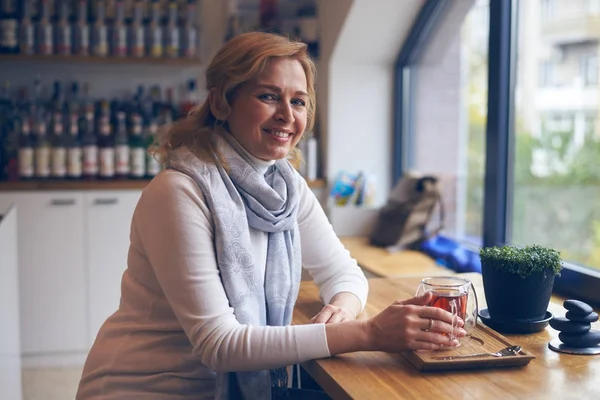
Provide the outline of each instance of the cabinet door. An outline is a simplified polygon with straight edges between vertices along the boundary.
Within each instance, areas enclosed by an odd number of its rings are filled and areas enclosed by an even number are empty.
[[[86,337],[87,329],[86,304],[87,296],[84,249],[84,216],[83,195],[79,192],[64,191],[43,193],[18,193],[13,197],[17,204],[18,216],[18,242],[22,353],[48,353],[86,351],[88,347]]]
[[[93,343],[99,329],[104,322],[119,307],[121,278],[127,266],[127,258],[130,241],[129,237],[131,221],[136,204],[141,194],[140,190],[121,190],[117,191],[94,191],[86,193],[87,227],[87,254],[89,298],[89,315],[90,319],[89,344]]]

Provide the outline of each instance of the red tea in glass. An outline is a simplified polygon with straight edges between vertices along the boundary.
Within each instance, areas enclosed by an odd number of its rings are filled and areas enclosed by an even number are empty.
[[[458,315],[461,319],[466,320],[467,312],[468,293],[461,293],[461,291],[456,289],[441,288],[437,288],[432,291],[433,296],[431,301],[427,304],[429,306],[441,308],[453,314]]]

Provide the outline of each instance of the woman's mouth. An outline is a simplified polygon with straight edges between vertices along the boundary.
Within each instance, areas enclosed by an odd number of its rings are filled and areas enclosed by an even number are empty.
[[[293,135],[289,132],[276,130],[268,129],[263,128],[263,131],[271,135],[281,139],[288,139],[288,138]]]

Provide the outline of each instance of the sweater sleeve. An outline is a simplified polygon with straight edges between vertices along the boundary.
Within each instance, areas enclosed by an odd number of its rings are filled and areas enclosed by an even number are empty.
[[[330,356],[326,339],[325,326],[321,324],[278,327],[241,325],[235,317],[220,279],[213,243],[213,231],[212,218],[197,184],[190,177],[175,171],[164,171],[153,180],[144,191],[134,214],[133,227],[140,237],[143,248],[166,298],[192,345],[194,354],[200,357],[203,364],[215,371],[237,371],[269,369]]]
[[[321,298],[324,304],[328,304],[335,295],[341,292],[349,292],[355,294],[361,302],[363,310],[366,304],[368,293],[368,282],[363,272],[355,260],[345,248],[337,236],[324,211],[314,194],[303,178],[299,182],[301,196],[299,216],[299,225],[302,247],[303,266],[309,273],[320,289]]]

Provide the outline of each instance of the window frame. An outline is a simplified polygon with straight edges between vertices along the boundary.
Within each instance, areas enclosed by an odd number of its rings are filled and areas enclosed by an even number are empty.
[[[492,246],[510,243],[512,200],[510,193],[513,187],[514,143],[515,138],[514,125],[515,78],[516,68],[517,21],[518,5],[516,0],[489,0],[489,50],[488,67],[488,118],[486,124],[486,166],[484,187],[483,236],[483,246]],[[448,0],[426,0],[396,60],[394,78],[394,104],[393,155],[392,186],[407,170],[410,159],[411,137],[413,132],[412,113],[414,106],[413,88],[411,86],[411,72],[427,44],[429,37],[435,32],[436,24],[440,21],[447,9]],[[564,262],[564,268],[560,276],[555,279],[554,292],[561,295],[571,295],[595,305],[600,305],[600,272],[586,267]],[[467,245],[473,253],[478,251]]]

